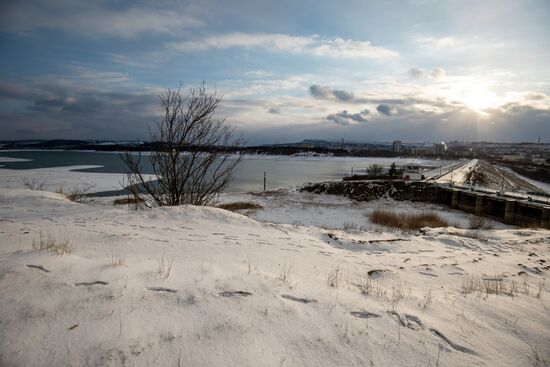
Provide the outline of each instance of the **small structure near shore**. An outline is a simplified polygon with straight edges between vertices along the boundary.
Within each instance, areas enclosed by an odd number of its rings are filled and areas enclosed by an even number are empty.
[[[424,179],[425,178],[422,172],[420,165],[406,165],[403,174],[403,179],[405,180],[416,181],[420,181]]]

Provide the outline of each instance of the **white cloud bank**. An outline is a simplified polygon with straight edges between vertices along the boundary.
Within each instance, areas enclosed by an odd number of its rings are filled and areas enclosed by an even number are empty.
[[[182,52],[188,52],[205,51],[213,49],[224,49],[240,47],[243,48],[261,48],[270,51],[289,52],[293,53],[336,58],[359,58],[380,61],[392,59],[400,56],[397,52],[386,48],[372,45],[370,42],[339,38],[326,39],[317,35],[307,36],[295,36],[284,34],[252,33],[246,33],[237,32],[222,35],[210,36],[194,41],[187,41],[169,44],[172,48]]]

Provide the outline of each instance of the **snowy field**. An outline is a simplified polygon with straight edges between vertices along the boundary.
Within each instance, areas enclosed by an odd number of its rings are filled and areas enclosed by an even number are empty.
[[[467,230],[471,215],[432,205],[384,200],[357,204],[346,199],[286,190],[257,194],[225,194],[221,202],[247,201],[263,206],[259,209],[238,214],[217,208],[188,206],[137,210],[112,204],[113,198],[101,198],[85,203],[75,203],[58,193],[21,189],[21,177],[3,175],[7,169],[0,172],[0,366],[373,366],[545,366],[550,360],[549,230],[515,228],[492,222],[493,229]],[[425,228],[412,234],[371,224],[367,215],[377,207],[405,212],[435,210],[453,226],[442,228]],[[72,185],[92,184],[107,188],[118,183],[118,177],[49,170],[38,175],[53,192],[60,180]],[[69,245],[58,250],[64,255],[38,249],[40,237]]]

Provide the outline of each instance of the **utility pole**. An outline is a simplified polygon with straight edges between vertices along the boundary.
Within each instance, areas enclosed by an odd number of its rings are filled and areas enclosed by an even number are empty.
[[[264,170],[263,181],[263,191],[266,191],[266,173]]]

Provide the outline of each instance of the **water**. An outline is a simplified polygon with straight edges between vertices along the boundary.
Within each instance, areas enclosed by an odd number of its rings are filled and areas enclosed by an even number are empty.
[[[300,185],[307,182],[312,182],[342,178],[342,176],[349,175],[353,167],[355,173],[364,173],[366,168],[371,164],[376,163],[389,167],[394,161],[398,166],[414,162],[422,165],[438,167],[449,163],[447,162],[442,163],[438,160],[430,160],[406,158],[381,158],[371,157],[367,158],[345,157],[299,157],[277,156],[254,156],[246,155],[234,173],[233,180],[226,191],[233,192],[259,191],[263,189],[263,175],[266,171],[268,189]],[[82,165],[91,165],[100,167],[74,170],[82,172],[125,173],[125,167],[118,153],[108,152],[64,151],[47,151],[29,150],[27,151],[1,151],[0,156],[27,159],[29,161],[5,162],[0,164],[4,168],[19,170]],[[150,164],[143,164],[144,173],[153,173]],[[143,163],[148,163],[148,158],[145,154],[142,158]]]

